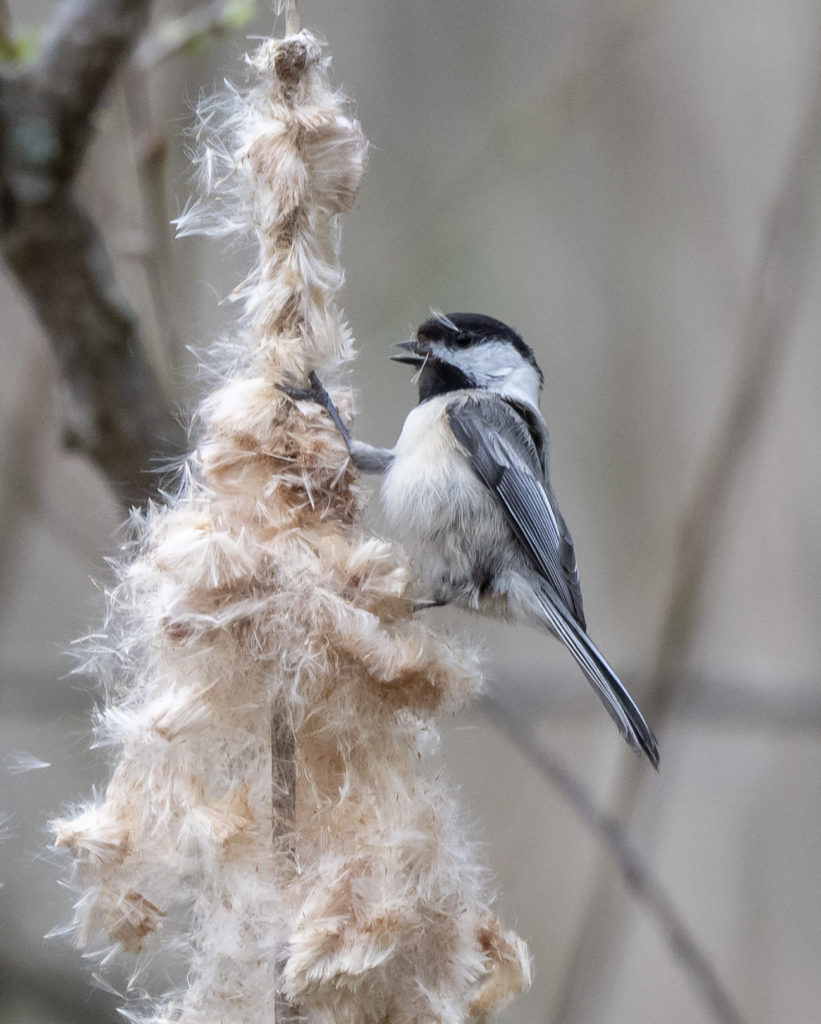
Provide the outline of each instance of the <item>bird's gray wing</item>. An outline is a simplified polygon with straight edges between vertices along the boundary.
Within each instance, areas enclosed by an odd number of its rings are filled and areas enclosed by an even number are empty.
[[[653,765],[658,768],[659,754],[656,739],[628,692],[586,633],[572,541],[555,503],[548,479],[545,449],[524,420],[504,399],[484,398],[459,400],[448,405],[449,424],[454,436],[465,452],[474,473],[496,498],[511,528],[542,581],[534,589],[546,621],[571,652],[630,746],[637,751],[644,751]]]
[[[559,557],[563,572],[573,599],[573,608],[575,617],[582,627],[586,629],[578,567],[572,537],[560,511],[548,479],[545,472],[544,484],[549,503],[554,512],[558,525],[560,537]]]
[[[511,528],[535,569],[549,585],[561,602],[583,628],[585,624],[575,555],[570,535],[558,509],[547,478],[546,454],[537,446],[526,420],[504,399],[484,397],[478,400],[457,401],[450,404],[447,411],[451,431],[466,453],[471,467],[479,479],[497,499]]]

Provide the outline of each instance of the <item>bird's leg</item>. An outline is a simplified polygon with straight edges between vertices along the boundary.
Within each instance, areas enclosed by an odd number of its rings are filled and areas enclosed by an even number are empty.
[[[299,389],[281,384],[276,385],[278,389],[296,401],[311,401],[322,406],[328,413],[341,436],[355,465],[362,471],[383,473],[393,459],[393,453],[388,449],[381,449],[353,439],[328,393],[315,372],[311,371],[309,375],[310,388]]]

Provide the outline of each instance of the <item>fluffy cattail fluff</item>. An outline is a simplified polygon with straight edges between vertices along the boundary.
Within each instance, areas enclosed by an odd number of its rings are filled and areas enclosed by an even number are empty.
[[[262,45],[249,59],[253,80],[249,91],[200,110],[201,163],[207,195],[181,217],[181,230],[253,231],[259,246],[256,267],[235,294],[245,302],[241,324],[224,347],[226,372],[198,411],[199,439],[178,494],[135,518],[133,542],[119,566],[104,631],[92,640],[91,663],[105,684],[105,701],[97,725],[98,741],[113,748],[116,764],[104,793],[54,825],[58,844],[72,851],[83,890],[76,907],[76,939],[82,945],[104,933],[104,957],[123,950],[145,959],[184,961],[179,989],[127,1009],[130,1019],[183,1024],[231,1024],[302,1019],[319,1024],[457,1022],[482,1019],[528,983],[527,949],[490,914],[483,872],[464,833],[453,794],[429,764],[436,738],[433,713],[462,703],[479,685],[475,658],[433,634],[414,617],[406,593],[409,569],[393,546],[362,533],[360,493],[342,442],[324,410],[283,396],[276,382],[302,383],[312,368],[331,375],[352,355],[352,340],[335,301],[342,279],[337,253],[338,216],[351,206],[364,170],[366,141],[327,80],[327,61],[314,37],[305,31]],[[344,416],[353,411],[347,388],[332,392]]]

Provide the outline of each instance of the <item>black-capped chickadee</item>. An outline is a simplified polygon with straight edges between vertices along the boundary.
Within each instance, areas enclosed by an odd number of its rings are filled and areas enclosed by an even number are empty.
[[[281,388],[293,398],[314,400],[326,408],[344,439],[354,463],[360,470],[382,473],[381,498],[389,523],[408,553],[420,584],[434,604],[450,604],[548,627],[567,646],[630,746],[659,766],[657,741],[630,695],[587,634],[573,541],[558,508],[548,474],[548,433],[539,405],[544,377],[529,346],[508,325],[482,314],[436,314],[420,326],[414,339],[398,343],[403,352],[391,358],[418,367],[419,404],[408,414],[394,449],[377,448],[353,439],[315,373],[309,389]]]

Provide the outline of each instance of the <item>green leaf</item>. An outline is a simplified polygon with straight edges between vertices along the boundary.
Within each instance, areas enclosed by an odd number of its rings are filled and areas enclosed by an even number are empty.
[[[256,4],[255,0],[227,0],[223,12],[223,21],[226,27],[235,28],[240,28],[249,23],[256,13]]]
[[[37,57],[41,49],[42,41],[42,34],[38,28],[31,26],[23,26],[13,35],[0,34],[0,64],[22,64],[30,61]]]

